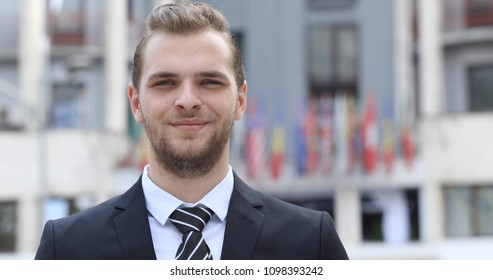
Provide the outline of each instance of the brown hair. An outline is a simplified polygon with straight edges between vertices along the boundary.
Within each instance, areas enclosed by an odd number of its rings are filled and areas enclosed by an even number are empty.
[[[245,78],[245,74],[241,58],[241,53],[232,36],[229,30],[229,24],[223,15],[218,11],[207,4],[203,3],[188,3],[184,4],[167,4],[155,7],[147,18],[146,25],[146,30],[139,42],[135,51],[132,72],[132,83],[138,91],[141,79],[143,60],[143,51],[148,41],[155,32],[163,32],[175,34],[189,34],[203,31],[210,29],[220,32],[224,35],[230,47],[232,55],[232,65],[235,72],[235,77],[238,91],[244,83]]]

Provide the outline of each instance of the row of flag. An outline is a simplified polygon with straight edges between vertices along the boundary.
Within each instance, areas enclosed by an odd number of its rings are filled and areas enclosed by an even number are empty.
[[[311,100],[304,106],[295,112],[295,121],[291,124],[294,135],[288,135],[287,123],[282,114],[278,114],[272,122],[267,122],[265,110],[256,102],[250,102],[246,116],[244,133],[240,135],[241,159],[245,164],[247,176],[251,179],[256,179],[265,174],[267,170],[273,180],[279,179],[285,170],[288,162],[293,163],[298,176],[310,176],[316,174],[344,173],[349,174],[358,170],[368,173],[374,173],[381,164],[388,173],[393,171],[394,163],[396,156],[402,158],[407,168],[412,169],[415,153],[415,144],[413,130],[409,124],[401,124],[395,129],[393,120],[383,120],[378,117],[378,101],[375,94],[369,94],[359,112],[356,107],[356,100],[352,95],[341,94]],[[127,157],[122,160],[121,166],[137,166],[140,170],[148,163],[148,139],[142,128],[140,137]],[[288,148],[288,137],[292,137],[293,144],[289,152]]]
[[[296,171],[299,176],[308,176],[318,173],[329,174],[333,172],[346,173],[354,172],[358,169],[367,173],[374,173],[381,163],[388,173],[393,171],[395,157],[403,158],[407,168],[412,169],[415,153],[415,144],[413,131],[409,124],[399,124],[399,129],[395,129],[393,120],[380,120],[378,114],[378,101],[375,94],[369,94],[366,99],[360,115],[356,107],[356,100],[351,95],[341,94],[334,97],[329,96],[310,101],[296,113],[297,118],[293,125],[294,151],[286,151],[287,143],[286,123],[281,120],[275,120],[268,128],[265,115],[260,106],[254,103],[247,114],[244,151],[247,175],[251,179],[259,178],[266,169],[270,169],[271,178],[275,180],[281,176],[288,160],[294,163]]]

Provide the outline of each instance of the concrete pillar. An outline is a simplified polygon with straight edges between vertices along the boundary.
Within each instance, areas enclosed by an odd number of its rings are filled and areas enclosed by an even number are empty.
[[[432,158],[433,154],[429,149],[433,147],[428,144],[429,133],[426,129],[444,110],[443,59],[442,32],[442,1],[418,0],[419,42],[420,42],[419,49],[420,107],[421,116],[420,134],[422,146],[421,153],[425,167],[426,173],[420,200],[421,233],[422,239],[426,242],[431,243],[435,242],[443,237],[443,199],[441,189],[442,188],[440,178],[436,176],[438,171]]]
[[[40,205],[40,201],[37,199],[35,194],[31,195],[23,195],[19,200],[17,216],[21,218],[18,219],[17,230],[16,251],[20,253],[30,253],[35,252],[38,246],[39,242],[40,235],[43,225],[40,224],[40,217],[39,213]]]
[[[394,8],[394,56],[395,80],[394,87],[395,97],[394,112],[396,112],[396,120],[398,125],[411,125],[414,119],[414,96],[412,62],[413,56],[412,27],[412,17],[411,0],[400,0],[393,2]]]
[[[31,252],[36,249],[39,239],[39,235],[41,230],[39,222],[40,216],[40,202],[43,197],[46,190],[46,172],[44,164],[44,154],[45,156],[43,132],[46,116],[46,92],[47,86],[46,77],[46,67],[49,56],[49,40],[46,28],[46,1],[32,0],[22,0],[20,8],[19,37],[18,69],[19,81],[19,92],[21,101],[26,113],[25,117],[26,123],[26,129],[33,131],[37,131],[36,137],[39,137],[39,154],[33,154],[33,160],[39,160],[38,180],[33,187],[39,186],[37,189],[28,195],[24,195],[20,197],[18,211],[17,251],[22,252]]]
[[[444,204],[442,191],[442,187],[439,181],[430,179],[426,180],[424,184],[423,194],[420,198],[421,209],[420,210],[420,235],[422,240],[427,243],[434,243],[443,239],[444,235]]]
[[[341,239],[344,245],[347,246],[357,245],[361,243],[362,239],[361,210],[360,196],[357,188],[349,185],[341,185],[336,188],[334,200],[335,210],[335,218],[336,228]]]
[[[46,2],[37,0],[22,0],[20,8],[19,37],[19,52],[18,56],[19,60],[19,81],[20,97],[27,112],[26,121],[26,129],[36,129],[42,127],[44,123],[45,107],[44,89],[46,88],[44,76],[45,64],[47,58],[49,43],[46,30]]]
[[[105,40],[104,55],[105,59],[104,63],[105,79],[105,94],[106,98],[105,109],[105,126],[106,130],[119,134],[126,132],[127,126],[127,110],[128,104],[126,94],[126,90],[129,80],[129,75],[127,31],[127,1],[115,0],[106,0],[105,17]]]
[[[421,113],[424,118],[434,117],[443,112],[444,108],[443,64],[442,31],[442,1],[418,0],[419,42],[419,67],[420,89],[420,109]]]

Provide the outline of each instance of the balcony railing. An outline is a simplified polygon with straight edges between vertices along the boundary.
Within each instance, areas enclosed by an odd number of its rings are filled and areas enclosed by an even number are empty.
[[[51,42],[54,46],[71,46],[94,45],[103,45],[104,27],[104,18],[98,13],[93,14],[87,13],[72,13],[64,12],[66,13],[52,14],[48,15],[48,31]]]
[[[445,32],[453,32],[476,27],[493,26],[493,1],[489,0],[443,0],[443,28]]]
[[[56,15],[50,15],[48,18],[48,30],[52,45],[57,46],[85,46],[89,45],[94,46],[101,46],[104,44],[105,20],[104,16],[99,13],[95,13],[91,14],[87,13],[63,13]],[[128,26],[115,26],[112,28],[123,28],[127,29],[128,35],[128,46],[130,50],[134,49],[145,27],[145,22],[133,19],[129,19],[124,23]]]

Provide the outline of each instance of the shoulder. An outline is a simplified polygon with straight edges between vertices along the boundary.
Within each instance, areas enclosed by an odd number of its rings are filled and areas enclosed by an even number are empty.
[[[91,234],[94,231],[99,231],[104,228],[111,225],[112,219],[115,215],[116,210],[114,206],[116,201],[121,197],[118,196],[101,203],[97,205],[63,218],[55,219],[51,221],[55,236],[75,236]]]
[[[321,230],[325,228],[322,224],[327,223],[332,227],[332,219],[328,213],[299,206],[282,200],[270,194],[254,189],[241,180],[237,175],[235,178],[235,186],[232,198],[230,204],[234,205],[234,209],[238,211],[246,212],[256,216],[263,221],[263,233],[274,236],[281,232],[290,232],[292,237],[296,238],[302,235],[307,236],[314,235],[319,235]],[[247,210],[239,210],[240,207],[245,207]]]
[[[76,213],[69,216],[53,220],[52,222],[54,227],[56,227],[59,232],[78,231],[82,228],[86,231],[93,229],[95,230],[99,230],[105,226],[111,226],[114,218],[126,208],[139,198],[143,198],[140,180],[124,193],[113,197],[96,205]]]
[[[270,194],[260,191],[256,191],[261,199],[263,203],[263,212],[273,214],[279,217],[285,216],[291,219],[301,219],[307,221],[319,222],[324,212],[300,206],[280,199]]]
[[[235,190],[242,199],[246,201],[245,205],[251,205],[262,217],[262,228],[259,241],[256,252],[258,258],[270,258],[276,252],[282,252],[282,254],[273,256],[279,258],[285,258],[316,259],[347,259],[347,255],[336,231],[335,225],[331,216],[328,212],[315,210],[299,206],[282,200],[271,195],[254,189],[250,187],[236,176],[235,181]],[[296,256],[292,256],[293,252],[296,252]]]
[[[255,189],[251,187],[243,181],[235,174],[235,192],[246,201],[265,215],[268,216],[272,215],[279,219],[286,218],[291,220],[295,219],[312,220],[318,220],[319,223],[324,212],[303,207],[287,202],[267,193]]]

